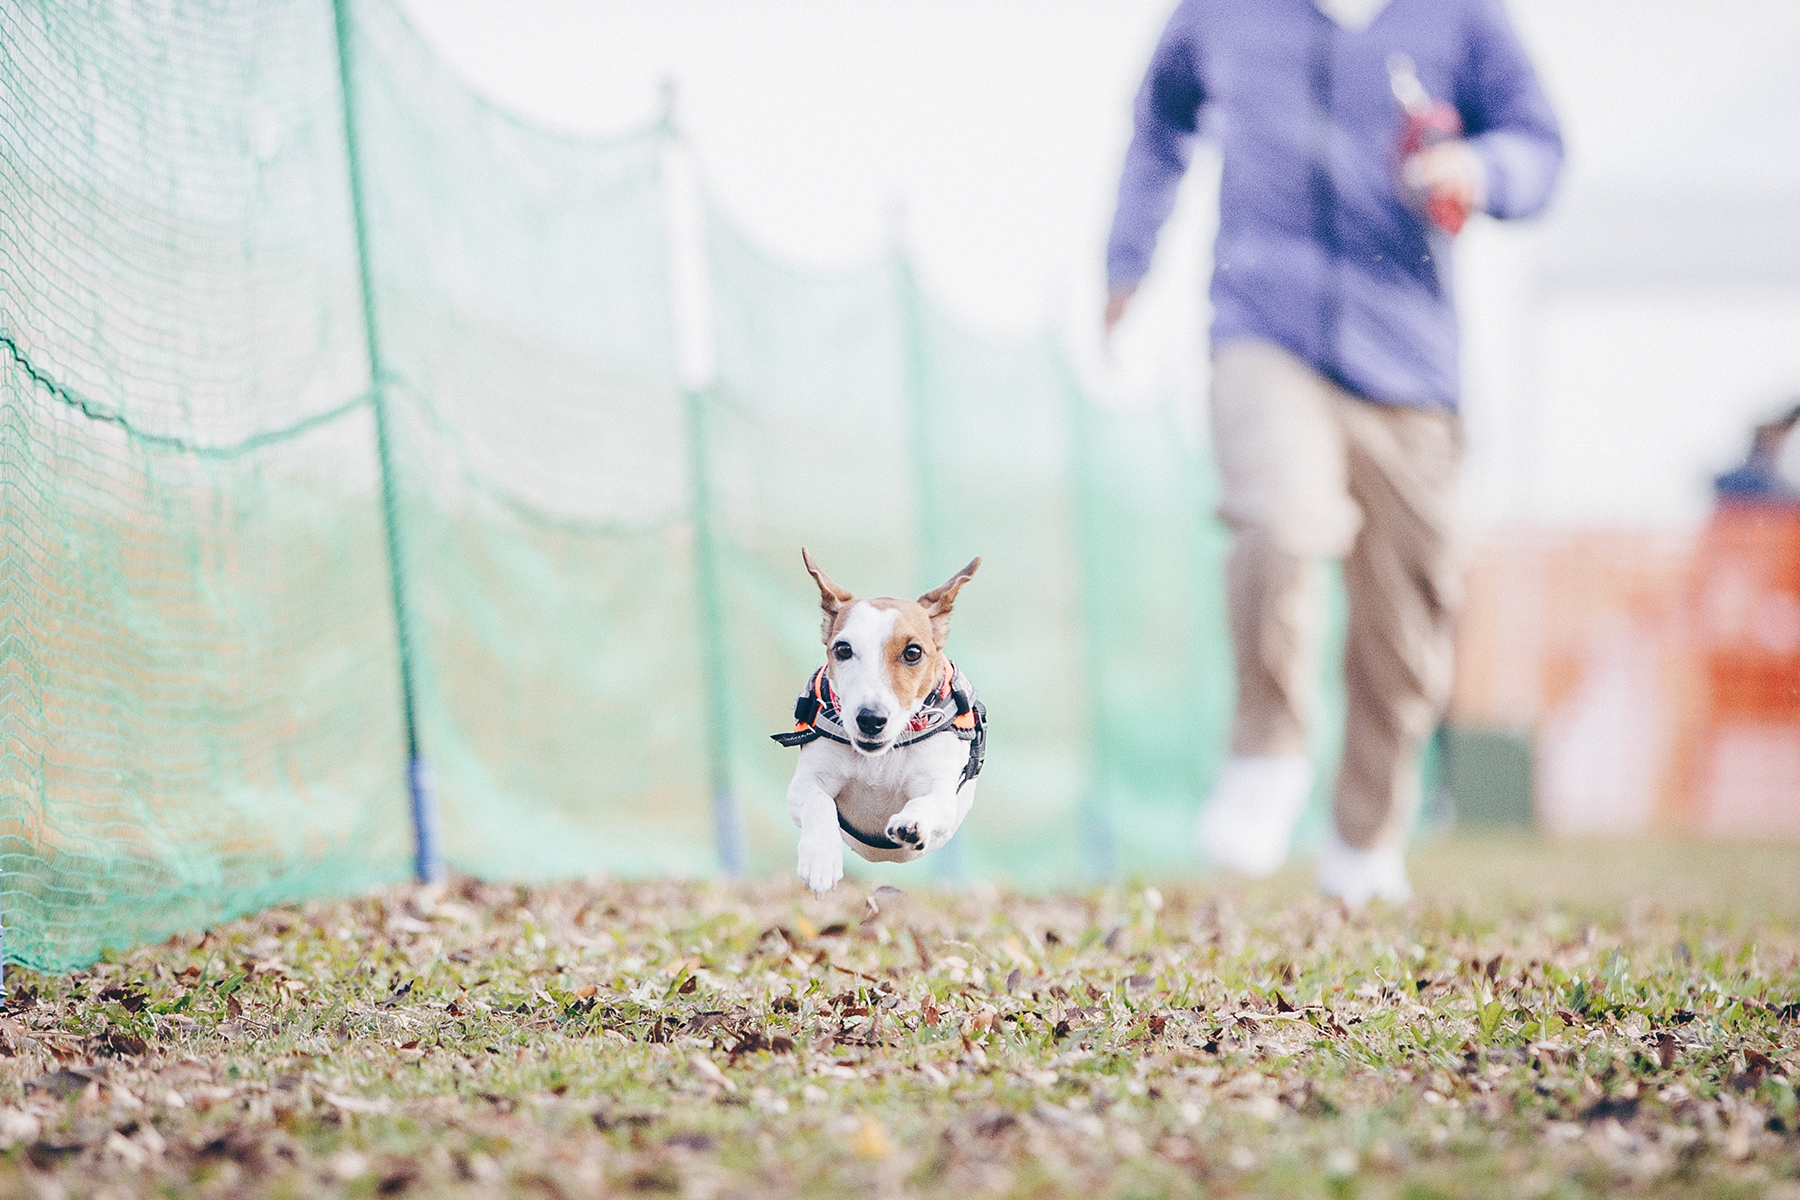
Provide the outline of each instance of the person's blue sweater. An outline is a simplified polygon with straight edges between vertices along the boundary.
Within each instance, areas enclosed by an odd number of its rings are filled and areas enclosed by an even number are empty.
[[[1503,219],[1531,215],[1546,205],[1563,157],[1556,118],[1498,0],[1392,0],[1365,31],[1343,29],[1306,0],[1183,0],[1162,36],[1136,101],[1136,131],[1127,154],[1108,251],[1108,278],[1114,289],[1142,279],[1199,131],[1218,136],[1223,163],[1212,297],[1214,345],[1237,338],[1259,338],[1285,347],[1357,395],[1387,403],[1454,409],[1459,392],[1457,323],[1451,296],[1449,238],[1401,201],[1395,178],[1394,149],[1403,117],[1391,91],[1387,63],[1394,50],[1409,55],[1427,92],[1454,103],[1486,174],[1486,212]]]

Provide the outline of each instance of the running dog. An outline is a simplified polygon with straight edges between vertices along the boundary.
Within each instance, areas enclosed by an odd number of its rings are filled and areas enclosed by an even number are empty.
[[[945,844],[955,833],[971,808],[984,754],[987,715],[972,686],[944,653],[953,602],[981,563],[978,557],[945,583],[912,601],[892,598],[859,599],[824,575],[803,547],[803,562],[820,591],[827,660],[797,699],[794,730],[772,736],[783,745],[803,747],[788,793],[789,814],[799,829],[798,874],[813,894],[822,896],[842,878],[845,845],[869,861],[908,862]]]

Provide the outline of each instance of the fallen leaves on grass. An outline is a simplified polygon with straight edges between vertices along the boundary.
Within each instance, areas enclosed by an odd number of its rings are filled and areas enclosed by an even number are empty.
[[[871,1170],[897,1171],[922,1196],[993,1190],[1090,1197],[1232,1189],[1327,1193],[1407,1181],[1416,1193],[1531,1194],[1576,1171],[1594,1194],[1737,1186],[1800,1172],[1794,1082],[1800,1047],[1796,913],[1749,927],[1636,905],[1586,912],[1429,904],[1352,916],[1333,903],[1171,888],[1036,897],[852,891],[819,903],[784,887],[654,883],[525,888],[461,881],[454,889],[404,888],[344,903],[284,906],[205,934],[135,951],[64,978],[18,978],[0,1023],[0,1150],[0,1188],[21,1172],[128,1190],[191,1191],[198,1180],[281,1179],[295,1193],[354,1184],[380,1195],[497,1187],[583,1195],[606,1187],[704,1191],[866,1191]]]

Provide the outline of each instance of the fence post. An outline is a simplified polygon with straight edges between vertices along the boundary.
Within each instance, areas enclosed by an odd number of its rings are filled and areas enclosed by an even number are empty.
[[[952,569],[945,564],[941,509],[935,500],[939,488],[931,442],[930,383],[926,360],[923,297],[911,264],[903,249],[897,246],[894,252],[897,296],[902,329],[906,393],[909,415],[909,451],[916,496],[915,506],[919,519],[919,585],[922,592],[943,581],[934,572]]]
[[[729,679],[720,570],[715,532],[705,408],[716,384],[709,314],[710,292],[705,251],[706,218],[690,160],[681,155],[682,143],[677,116],[678,91],[673,78],[663,80],[659,162],[667,253],[670,313],[684,400],[694,546],[695,595],[706,692],[707,734],[715,847],[720,868],[728,878],[741,878],[748,868],[742,810],[732,777]]]
[[[896,299],[900,317],[905,378],[905,398],[909,409],[908,438],[918,517],[920,592],[927,590],[944,581],[937,572],[955,569],[946,560],[942,507],[937,500],[939,489],[937,466],[932,451],[931,388],[926,359],[926,336],[924,326],[924,298],[904,246],[903,212],[895,209],[895,245],[892,252],[896,282]],[[962,883],[968,878],[969,868],[966,842],[954,836],[932,856],[933,876],[941,882]]]
[[[369,364],[371,405],[374,419],[392,607],[395,622],[402,698],[408,784],[415,837],[415,875],[421,883],[441,882],[444,873],[434,781],[428,764],[422,755],[418,735],[414,662],[405,573],[405,557],[397,510],[398,502],[385,391],[387,380],[378,331],[356,113],[354,73],[351,68],[351,20],[347,0],[332,0],[335,25],[349,188],[359,272],[366,351]]]
[[[696,582],[700,612],[703,664],[707,679],[709,751],[712,769],[712,795],[715,838],[721,868],[729,878],[741,878],[746,869],[742,816],[731,778],[729,707],[723,618],[705,433],[705,393],[699,388],[685,388],[693,512]]]
[[[1065,358],[1052,345],[1052,352],[1061,370],[1066,398],[1079,570],[1079,611],[1087,685],[1090,766],[1081,809],[1084,865],[1091,878],[1112,880],[1119,870],[1116,840],[1106,801],[1108,781],[1105,714],[1103,704],[1105,651],[1100,625],[1102,618],[1101,586],[1105,574],[1096,559],[1103,537],[1099,513],[1100,495],[1094,459],[1095,420],[1092,404]]]

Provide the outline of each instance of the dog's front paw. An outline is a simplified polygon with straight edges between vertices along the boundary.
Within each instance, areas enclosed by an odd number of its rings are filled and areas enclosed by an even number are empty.
[[[812,844],[802,840],[798,853],[798,874],[809,890],[821,897],[838,883],[843,875],[843,847],[838,843]]]
[[[934,849],[945,840],[941,832],[920,819],[917,815],[902,811],[889,818],[886,828],[888,838],[912,850],[923,851]]]

